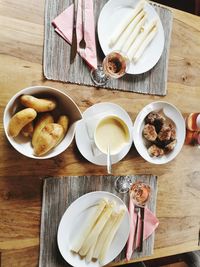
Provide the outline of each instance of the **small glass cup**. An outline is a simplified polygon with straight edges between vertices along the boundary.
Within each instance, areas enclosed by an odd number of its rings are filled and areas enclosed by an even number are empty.
[[[131,177],[127,176],[120,176],[115,180],[114,187],[115,185],[115,190],[120,193],[125,193],[129,192],[130,189],[132,184],[133,184]]]
[[[133,183],[130,188],[129,192],[132,199],[137,206],[144,207],[147,203],[148,202],[150,197],[151,189],[149,185],[143,182],[139,181]]]
[[[122,53],[117,51],[113,51],[106,56],[103,61],[102,66],[100,65],[96,68],[98,69],[92,69],[90,73],[92,81],[97,85],[102,86],[106,84],[111,78],[117,79],[120,78],[125,75],[129,66],[129,60],[127,56]]]
[[[139,181],[133,182],[130,176],[119,176],[115,181],[114,185],[117,192],[121,193],[125,193],[129,192],[130,194],[130,195],[134,201],[134,203],[138,205],[143,206],[148,202],[150,195],[151,189],[149,185],[143,182]],[[144,200],[141,200],[142,199]]]

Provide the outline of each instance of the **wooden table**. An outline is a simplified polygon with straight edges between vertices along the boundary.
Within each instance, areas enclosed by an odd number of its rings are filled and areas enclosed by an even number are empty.
[[[73,98],[82,111],[94,104],[99,102],[108,101],[118,104],[125,108],[133,121],[141,109],[147,104],[156,100],[162,100],[167,101],[177,106],[184,116],[191,112],[199,112],[200,104],[200,18],[189,14],[174,10],[174,19],[170,55],[168,77],[168,94],[164,97],[146,95],[91,88],[81,86],[48,81],[43,77],[42,64],[44,22],[44,1],[36,0],[28,1],[0,0],[0,93],[1,97],[0,108],[1,116],[0,131],[0,244],[1,266],[38,266],[40,221],[42,186],[43,177],[49,176],[106,174],[105,168],[93,165],[83,158],[76,147],[75,142],[62,154],[52,159],[46,160],[35,160],[24,157],[12,148],[4,134],[2,119],[4,109],[9,99],[21,89],[33,85],[47,85],[57,88],[62,89]],[[144,161],[133,147],[125,159],[114,166],[114,174],[140,174],[151,173],[158,176],[157,214],[160,224],[156,232],[155,248],[154,253],[150,258],[155,258],[199,249],[198,242],[198,235],[200,224],[200,179],[199,148],[185,145],[175,160],[163,166],[154,166]]]

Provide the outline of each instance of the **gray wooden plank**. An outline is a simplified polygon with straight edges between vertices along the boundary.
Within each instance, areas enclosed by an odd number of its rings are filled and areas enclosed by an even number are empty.
[[[40,245],[40,251],[39,266],[42,267],[46,266],[51,267],[55,267],[70,266],[63,259],[59,252],[57,245],[57,231],[60,220],[67,207],[80,196],[93,191],[107,191],[113,193],[122,199],[127,206],[129,201],[128,194],[117,193],[114,187],[114,182],[117,177],[115,176],[68,176],[69,177],[55,178],[48,178],[44,180],[43,191],[43,198],[42,207],[41,222]],[[139,180],[147,183],[152,187],[152,192],[148,207],[154,214],[156,211],[157,181],[156,177],[152,175],[130,175],[126,176],[133,181]],[[153,254],[154,240],[154,233],[144,242],[142,253],[134,252],[132,258],[136,258]],[[120,255],[116,258],[114,262],[124,261],[126,249],[124,248]]]
[[[54,27],[50,24],[56,16],[57,16],[66,8],[71,4],[72,0],[46,0],[45,11],[45,26],[44,49],[44,53],[43,66],[44,74],[47,79],[86,85],[90,86],[94,86],[89,74],[89,70],[88,67],[78,55],[71,66],[70,64],[70,45],[59,36],[54,30]],[[134,92],[146,94],[161,95],[166,95],[167,91],[168,58],[171,36],[172,23],[173,17],[171,11],[154,3],[151,3],[154,7],[159,15],[163,25],[165,37],[165,44],[163,53],[160,59],[154,68],[144,74],[136,75],[126,75],[120,79],[111,79],[105,88],[110,89]],[[94,15],[96,24],[101,10],[107,0],[94,0]],[[96,37],[98,62],[102,62],[103,57],[103,53],[98,42],[98,37]]]

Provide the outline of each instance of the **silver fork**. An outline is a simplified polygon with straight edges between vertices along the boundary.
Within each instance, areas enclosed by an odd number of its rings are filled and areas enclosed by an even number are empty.
[[[85,33],[84,35],[85,31],[85,0],[81,0],[82,8],[82,38],[79,44],[79,48],[81,49],[81,53],[83,52],[85,53],[86,44],[85,39]]]

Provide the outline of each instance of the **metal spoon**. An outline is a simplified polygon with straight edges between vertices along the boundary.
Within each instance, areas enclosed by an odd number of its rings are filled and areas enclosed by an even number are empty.
[[[83,0],[81,1],[82,5],[81,7],[82,13],[82,38],[79,44],[79,46],[82,52],[85,53],[86,44],[85,39],[85,0]]]
[[[107,151],[107,170],[108,174],[112,174],[112,165],[110,151],[110,147],[108,144]]]

